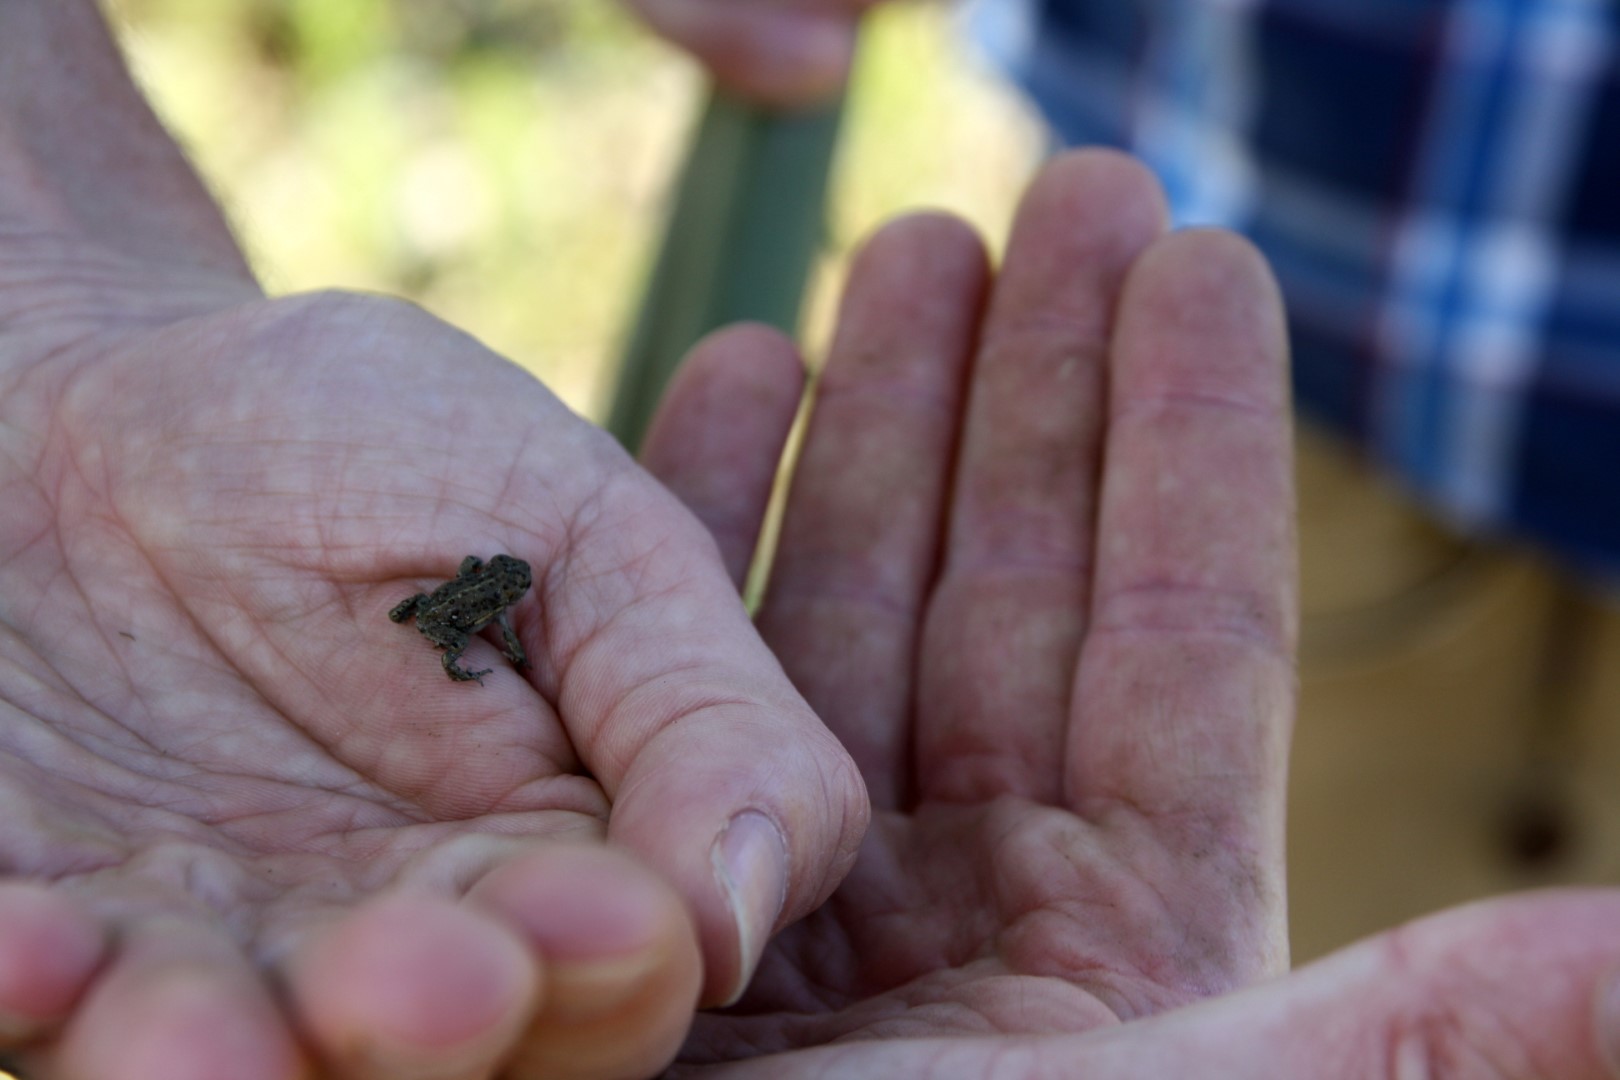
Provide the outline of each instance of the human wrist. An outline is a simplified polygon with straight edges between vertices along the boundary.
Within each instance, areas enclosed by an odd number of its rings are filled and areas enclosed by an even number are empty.
[[[100,246],[142,258],[181,259],[248,276],[235,242],[207,191],[136,88],[95,0],[8,0],[0,5],[0,255],[15,237],[92,235]]]

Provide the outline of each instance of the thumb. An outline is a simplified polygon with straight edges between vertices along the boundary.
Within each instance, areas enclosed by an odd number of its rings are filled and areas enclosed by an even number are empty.
[[[704,1004],[732,1001],[741,993],[772,932],[823,902],[852,865],[870,814],[865,788],[854,762],[800,696],[755,630],[721,562],[715,542],[672,496],[642,475],[644,501],[636,518],[582,525],[564,587],[547,594],[549,632],[559,662],[557,703],[581,759],[611,801],[608,839],[636,854],[674,886],[692,909],[705,963]]]
[[[1101,1080],[1148,1075],[1205,1075],[1232,1078],[1311,1077],[1320,1080],[1423,1077],[1427,1080],[1616,1080],[1620,1069],[1620,891],[1567,891],[1485,902],[1433,916],[1363,942],[1281,979],[1244,992],[1111,1031],[1087,1048],[1085,1075]]]
[[[1083,1035],[901,1040],[849,1044],[731,1067],[720,1075],[781,1078],[948,1077],[952,1080],[1084,1077],[1088,1080],[1138,1080],[1142,1077],[1219,1077],[1223,1080],[1270,1080],[1308,1077],[1312,1080],[1617,1080],[1620,1065],[1620,890],[1547,893],[1463,907],[1375,937],[1288,976],[1227,996]]]
[[[853,761],[806,709],[801,720],[791,708],[726,702],[678,718],[640,750],[615,795],[609,839],[631,849],[663,873],[695,907],[706,968],[702,1004],[731,1004],[742,994],[772,933],[821,905],[850,869],[868,818],[868,804]]]

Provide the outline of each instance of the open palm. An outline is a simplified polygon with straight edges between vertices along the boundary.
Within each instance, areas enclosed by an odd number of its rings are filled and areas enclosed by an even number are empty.
[[[1093,154],[1050,168],[1027,198],[992,296],[983,252],[968,231],[943,218],[910,219],[882,232],[857,263],[799,464],[760,627],[801,689],[861,763],[877,812],[857,869],[825,907],[783,935],[737,1010],[699,1023],[696,1055],[726,1058],[740,1045],[789,1047],[854,1033],[1076,1030],[1252,980],[1287,966],[1282,916],[1280,786],[1291,714],[1292,513],[1280,320],[1263,266],[1238,240],[1215,234],[1179,236],[1149,251],[1164,229],[1162,204],[1143,170],[1121,158]],[[647,461],[681,491],[684,466],[664,464],[666,441],[690,446],[677,414],[655,430]]]
[[[0,508],[0,871],[0,1047],[36,1047],[35,1065],[80,1076],[289,1076],[309,1050],[332,1075],[476,1075],[500,1061],[562,1077],[644,1073],[673,1051],[698,1000],[732,996],[775,925],[819,903],[849,866],[866,817],[859,777],[756,636],[705,530],[604,435],[570,413],[527,374],[416,308],[343,294],[263,300],[211,207],[149,117],[135,116],[97,150],[126,161],[123,174],[75,171],[73,152],[0,162]],[[511,613],[533,669],[517,672],[490,641],[474,639],[466,664],[495,670],[479,684],[449,681],[430,642],[387,616],[398,602],[451,576],[464,556],[505,552],[531,563],[536,584]],[[28,169],[63,171],[50,185],[21,183]]]
[[[941,217],[912,218],[882,231],[857,261],[798,463],[760,628],[796,682],[859,761],[875,803],[874,821],[854,870],[825,906],[781,935],[736,1008],[700,1017],[681,1061],[757,1077],[1256,1077],[1609,1077],[1591,1030],[1593,980],[1620,963],[1620,901],[1597,893],[1506,901],[1420,923],[1288,977],[1283,872],[1283,787],[1293,704],[1294,566],[1284,347],[1279,299],[1262,262],[1242,240],[1212,231],[1165,235],[1162,201],[1148,172],[1116,153],[1088,151],[1056,161],[1027,194],[995,283],[970,232]],[[706,342],[674,388],[644,456],[739,558],[761,490],[734,466],[763,431],[717,428],[712,413],[740,395],[791,397],[797,382],[789,346],[756,330],[735,330]]]

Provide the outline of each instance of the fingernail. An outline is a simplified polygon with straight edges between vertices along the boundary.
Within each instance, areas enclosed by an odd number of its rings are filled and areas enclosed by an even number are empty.
[[[785,838],[772,820],[760,812],[750,811],[734,816],[711,850],[715,871],[733,913],[739,937],[738,981],[724,1002],[727,1006],[739,999],[749,983],[761,953],[783,909],[786,895],[788,862]]]
[[[1620,1080],[1620,972],[1613,972],[1599,986],[1597,999],[1596,1020],[1597,1037],[1601,1045],[1601,1051],[1610,1074]]]
[[[563,1026],[584,1024],[614,1012],[631,999],[646,992],[649,980],[660,968],[663,957],[652,949],[643,949],[629,956],[584,962],[548,965],[546,972],[546,1023]]]

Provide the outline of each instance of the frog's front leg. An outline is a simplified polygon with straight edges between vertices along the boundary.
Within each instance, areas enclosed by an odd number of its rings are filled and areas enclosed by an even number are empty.
[[[395,606],[389,613],[389,618],[396,623],[403,623],[414,615],[422,603],[429,599],[428,594],[419,593]]]
[[[460,666],[458,661],[470,643],[470,637],[465,633],[452,627],[444,626],[422,631],[432,642],[445,651],[441,659],[446,674],[452,679],[458,681],[478,680],[482,684],[482,676],[491,673],[492,668],[476,671],[470,671]]]
[[[507,613],[503,611],[497,617],[497,621],[500,627],[505,645],[504,654],[516,667],[523,668],[528,666],[528,662],[524,648],[510,624]]]

